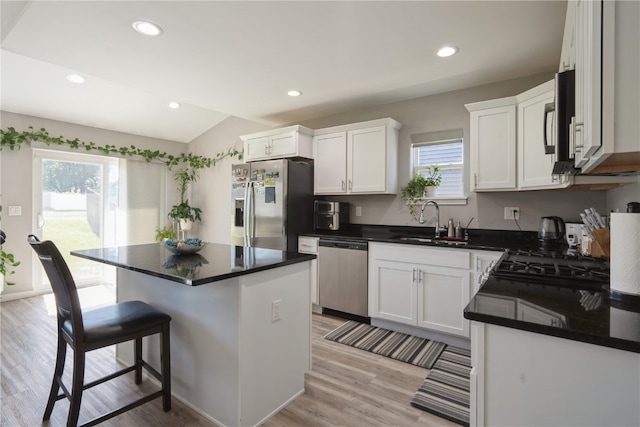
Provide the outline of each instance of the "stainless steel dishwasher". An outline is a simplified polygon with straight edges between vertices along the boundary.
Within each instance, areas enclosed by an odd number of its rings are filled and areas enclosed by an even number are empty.
[[[322,308],[363,317],[368,317],[368,261],[367,257],[368,243],[364,242],[348,240],[326,239],[320,238],[318,258],[319,303]]]

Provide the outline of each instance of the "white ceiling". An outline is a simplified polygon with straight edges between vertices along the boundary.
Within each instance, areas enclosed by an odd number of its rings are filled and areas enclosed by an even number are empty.
[[[352,1],[228,1],[2,1],[1,110],[187,143],[231,115],[274,126],[278,126],[361,108],[425,96],[555,70],[559,60],[567,1],[400,1],[378,2]],[[165,32],[154,39],[134,32],[130,23],[141,19],[158,23]],[[438,58],[434,52],[445,43],[460,47],[460,53],[447,59]],[[66,75],[77,72],[87,78],[83,86],[67,82]],[[298,98],[287,97],[286,92],[294,87],[304,93]],[[183,105],[174,111],[166,107],[171,100]]]

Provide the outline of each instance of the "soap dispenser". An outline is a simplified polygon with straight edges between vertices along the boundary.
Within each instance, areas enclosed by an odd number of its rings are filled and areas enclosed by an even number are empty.
[[[455,237],[455,230],[454,223],[452,218],[451,217],[448,221],[448,228],[447,226],[448,233],[448,237]]]

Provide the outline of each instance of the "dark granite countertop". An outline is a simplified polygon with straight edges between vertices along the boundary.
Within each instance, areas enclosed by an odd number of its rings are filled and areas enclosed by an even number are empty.
[[[491,276],[471,299],[464,312],[465,318],[472,320],[609,347],[633,352],[640,353],[640,305],[632,300],[611,300],[607,286],[599,291],[590,291],[581,289],[509,280]]]
[[[197,254],[185,255],[177,255],[173,254],[159,243],[72,251],[72,255],[157,277],[191,286],[196,286],[310,260],[315,259],[315,255],[303,254],[292,252],[285,252],[278,250],[235,246],[211,243],[206,244]]]
[[[360,241],[367,241],[419,245],[423,246],[452,247],[466,249],[503,251],[508,249],[533,250],[538,247],[537,232],[472,229],[468,229],[468,240],[453,240],[453,244],[447,243],[445,239],[429,242],[420,241],[402,240],[403,237],[415,237],[431,239],[436,235],[433,227],[388,226],[374,225],[352,225],[344,230],[308,233],[304,236],[319,237],[325,239],[344,239]],[[464,243],[462,246],[456,243]]]

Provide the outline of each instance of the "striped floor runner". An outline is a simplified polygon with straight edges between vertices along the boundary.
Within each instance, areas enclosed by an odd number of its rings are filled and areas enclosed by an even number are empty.
[[[470,378],[471,364],[470,351],[438,342],[380,328],[350,320],[325,336],[326,339],[347,345],[425,368],[431,370],[411,401],[412,406],[465,426],[469,426],[470,390]]]
[[[428,369],[432,368],[445,348],[446,344],[380,328],[354,321],[349,321],[325,336],[326,339],[408,363]]]
[[[470,380],[471,362],[469,350],[451,346],[447,346],[431,370],[411,401],[411,405],[418,408],[450,420],[464,426],[469,426],[470,388]]]

